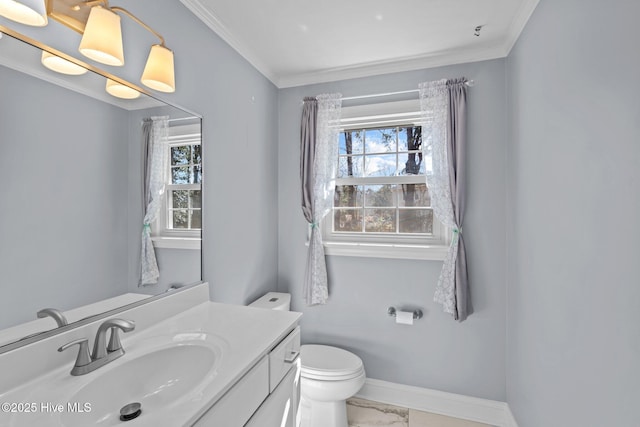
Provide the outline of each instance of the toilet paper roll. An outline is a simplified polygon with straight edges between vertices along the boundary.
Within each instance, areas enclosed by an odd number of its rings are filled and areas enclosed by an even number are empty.
[[[396,323],[401,324],[413,325],[413,312],[401,311],[397,311],[396,314]]]

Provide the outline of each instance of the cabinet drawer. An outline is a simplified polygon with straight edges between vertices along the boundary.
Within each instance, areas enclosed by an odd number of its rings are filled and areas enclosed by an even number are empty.
[[[273,349],[269,355],[269,379],[270,393],[274,390],[282,379],[285,376],[292,366],[296,364],[299,357],[300,345],[300,327],[298,326]]]
[[[269,386],[268,357],[265,356],[221,398],[215,403],[213,407],[202,416],[192,427],[242,427],[269,394]]]

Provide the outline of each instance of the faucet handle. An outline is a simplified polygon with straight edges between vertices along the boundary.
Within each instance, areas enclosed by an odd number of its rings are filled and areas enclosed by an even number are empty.
[[[74,365],[74,370],[72,370],[72,376],[76,367],[80,367],[88,365],[92,360],[89,352],[88,343],[88,339],[82,338],[68,343],[58,348],[58,352],[62,352],[76,344],[79,345],[79,349],[75,364]]]
[[[110,332],[110,337],[109,342],[107,346],[107,352],[112,352],[122,350],[122,347],[120,339],[119,330],[121,330],[126,333],[131,331],[135,329],[135,322],[123,319],[112,319],[108,324]]]
[[[107,346],[107,353],[123,349],[122,348],[122,345],[120,339],[119,332],[119,328],[114,326],[110,328],[111,333],[108,345]],[[127,332],[129,331],[124,331]]]

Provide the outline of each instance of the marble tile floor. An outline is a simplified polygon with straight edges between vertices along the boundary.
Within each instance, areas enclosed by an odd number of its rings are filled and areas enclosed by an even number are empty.
[[[465,420],[450,417],[381,403],[357,398],[352,398],[347,401],[347,411],[349,427],[491,427],[486,424]]]

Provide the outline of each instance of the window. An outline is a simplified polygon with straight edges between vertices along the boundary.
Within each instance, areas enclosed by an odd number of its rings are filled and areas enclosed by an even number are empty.
[[[170,126],[169,131],[169,140],[167,154],[167,182],[165,190],[164,206],[158,219],[157,234],[154,240],[156,247],[187,248],[200,248],[202,217],[202,164],[200,123],[193,125]]]
[[[343,108],[339,139],[338,170],[332,216],[324,221],[324,236],[328,254],[425,259],[443,259],[447,243],[446,230],[434,216],[425,177],[426,170],[431,169],[431,158],[422,154],[422,128],[418,125],[419,105],[417,101],[412,101]]]

